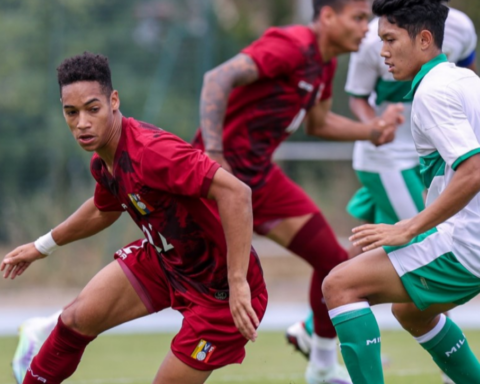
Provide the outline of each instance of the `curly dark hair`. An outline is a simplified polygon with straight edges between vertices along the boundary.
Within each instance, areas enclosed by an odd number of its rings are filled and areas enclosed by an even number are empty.
[[[425,29],[431,32],[436,46],[441,49],[443,44],[445,24],[448,15],[449,9],[444,3],[449,0],[375,0],[373,4],[373,11],[376,16],[385,16],[390,23],[395,24],[399,27],[407,30],[412,40],[417,36],[420,31]]]
[[[335,10],[337,12],[341,11],[344,6],[348,3],[354,1],[367,1],[365,0],[312,0],[313,9],[314,11],[313,20],[317,19],[320,13],[321,9],[325,6],[329,6]]]
[[[111,74],[107,57],[99,54],[95,54],[88,52],[84,52],[83,54],[71,57],[64,60],[57,68],[57,76],[61,94],[63,86],[82,81],[95,81],[99,83],[106,96],[109,97],[113,89],[111,78]]]

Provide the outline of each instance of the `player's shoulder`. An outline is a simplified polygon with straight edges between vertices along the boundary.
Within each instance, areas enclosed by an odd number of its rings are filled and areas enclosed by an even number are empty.
[[[473,22],[468,15],[463,12],[459,10],[454,8],[450,8],[446,22],[446,33],[448,33],[450,29],[461,30],[471,32],[475,32],[475,27]]]
[[[128,118],[124,128],[125,141],[127,148],[127,150],[131,156],[143,157],[146,152],[166,153],[175,148],[183,146],[187,144],[184,140],[174,134],[152,124],[131,118]]]
[[[457,98],[459,94],[463,93],[465,85],[465,81],[460,81],[467,79],[469,84],[473,84],[480,83],[480,80],[474,72],[468,69],[459,67],[452,63],[445,62],[438,65],[431,70],[424,78],[421,82],[416,92],[414,101],[420,102],[425,101],[425,104],[432,108],[432,102],[440,103],[449,99]]]

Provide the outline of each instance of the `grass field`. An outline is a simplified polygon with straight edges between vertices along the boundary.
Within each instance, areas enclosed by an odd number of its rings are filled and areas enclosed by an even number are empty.
[[[158,367],[169,346],[172,334],[137,334],[133,335],[105,335],[98,338],[87,350],[78,370],[66,383],[75,384],[146,384],[151,382]],[[306,360],[287,346],[282,333],[276,332],[263,332],[256,343],[248,346],[247,357],[242,365],[231,366],[215,372],[208,381],[209,384],[232,383],[265,384],[304,384],[303,372],[306,366]],[[386,384],[441,384],[440,377],[436,367],[426,353],[405,332],[382,332],[382,351],[391,361],[385,371]],[[16,344],[16,338],[12,337],[0,338],[0,384],[14,384],[9,366]],[[474,351],[480,355],[480,331],[465,332]]]

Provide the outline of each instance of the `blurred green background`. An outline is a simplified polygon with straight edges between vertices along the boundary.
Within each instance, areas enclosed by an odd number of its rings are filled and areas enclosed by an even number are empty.
[[[232,56],[262,33],[268,26],[308,22],[311,14],[310,0],[115,0],[0,0],[0,156],[0,249],[4,253],[16,245],[33,240],[53,227],[93,193],[93,182],[89,172],[90,154],[83,152],[71,137],[62,116],[55,68],[66,57],[88,51],[106,55],[110,58],[114,87],[120,91],[123,114],[145,120],[190,140],[198,124],[198,102],[203,73]],[[16,285],[0,283],[1,289],[40,284],[44,286],[62,284],[83,285],[85,279],[107,262],[115,250],[141,234],[123,217],[113,228],[104,234],[61,250],[60,255],[32,268]],[[283,164],[288,174],[308,191],[323,210],[340,236],[346,236],[355,222],[344,212],[344,206],[358,185],[349,161],[290,161]],[[343,90],[348,59],[347,55],[340,57],[335,87],[334,111],[349,115],[347,98]],[[480,26],[480,8],[477,1],[455,0],[450,4],[470,15],[476,24]],[[290,140],[310,140],[301,132],[297,132]]]

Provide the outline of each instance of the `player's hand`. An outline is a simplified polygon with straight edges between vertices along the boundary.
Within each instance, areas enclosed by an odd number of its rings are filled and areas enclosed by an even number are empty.
[[[4,271],[3,277],[8,278],[15,279],[15,277],[20,276],[30,265],[30,264],[36,260],[45,258],[47,256],[40,253],[36,248],[33,242],[17,247],[12,251],[7,254],[0,265],[0,271]]]
[[[223,154],[223,152],[211,151],[205,151],[205,154],[211,159],[215,161],[221,165],[223,169],[224,169],[229,172],[232,173],[232,169],[231,167],[225,158]]]
[[[410,242],[414,236],[410,230],[410,226],[408,224],[409,220],[405,220],[394,225],[380,224],[366,224],[352,229],[353,235],[348,239],[356,246],[361,246],[363,251],[368,251],[383,246],[397,246],[406,244]]]
[[[383,114],[378,118],[373,121],[374,127],[371,139],[372,143],[378,146],[391,142],[395,138],[396,128],[405,121],[403,114],[404,108],[402,104],[398,103],[397,104],[389,105]]]
[[[244,278],[242,281],[233,283],[229,282],[229,287],[230,299],[229,297],[230,310],[236,326],[240,332],[245,338],[254,342],[257,337],[256,329],[259,325],[259,320],[251,304],[251,294],[249,284]]]

